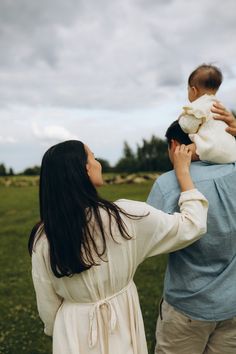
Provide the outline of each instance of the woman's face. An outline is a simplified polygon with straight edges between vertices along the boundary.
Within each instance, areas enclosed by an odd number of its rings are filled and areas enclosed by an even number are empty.
[[[95,187],[98,187],[103,185],[102,170],[101,164],[95,159],[94,155],[88,147],[88,146],[85,145],[85,149],[87,154],[87,162],[86,166],[88,175],[90,179],[90,180]]]

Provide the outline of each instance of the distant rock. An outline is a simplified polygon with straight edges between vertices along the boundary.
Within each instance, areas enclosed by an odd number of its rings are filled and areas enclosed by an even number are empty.
[[[107,184],[131,184],[135,183],[139,184],[144,183],[151,180],[156,180],[156,178],[161,174],[156,173],[152,173],[148,174],[148,173],[143,174],[141,173],[136,173],[138,174],[132,173],[134,174],[126,175],[115,175],[112,177],[106,178],[106,175],[104,175],[104,182]]]
[[[124,174],[116,174],[112,175],[108,174],[108,175],[104,174],[103,176],[105,185],[106,184],[139,184],[144,183],[148,181],[155,180],[161,174],[159,173],[144,173],[138,172],[140,173]],[[2,185],[8,187],[17,187],[38,186],[39,184],[39,177],[37,176],[15,176],[11,177],[7,176],[8,177],[0,177],[0,186]]]

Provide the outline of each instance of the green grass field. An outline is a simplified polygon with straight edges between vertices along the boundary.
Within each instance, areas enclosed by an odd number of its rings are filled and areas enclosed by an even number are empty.
[[[37,312],[34,292],[31,279],[31,269],[30,258],[27,251],[27,243],[29,233],[33,225],[38,219],[38,191],[36,186],[16,187],[4,187],[0,185],[0,266],[1,272],[0,295],[0,354],[51,354],[51,339],[47,337],[43,334],[43,326],[38,316]],[[147,340],[150,354],[153,353],[155,338],[155,326],[158,313],[158,305],[162,291],[163,277],[165,268],[166,260],[165,256],[151,258],[141,265],[136,273],[135,280],[138,288],[145,324]],[[125,198],[137,200],[145,200],[153,182],[137,185],[133,184],[125,185],[109,185],[102,187],[100,191],[102,196],[110,200],[115,200],[121,198]]]

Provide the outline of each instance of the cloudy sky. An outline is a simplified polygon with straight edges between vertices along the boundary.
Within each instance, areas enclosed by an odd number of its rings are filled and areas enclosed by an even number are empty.
[[[204,62],[217,64],[223,70],[224,80],[218,96],[229,108],[236,108],[236,4],[234,0],[130,0],[0,0],[0,162],[19,171],[29,166],[40,163],[44,151],[53,144],[68,139],[79,139],[88,144],[97,156],[108,159],[113,165],[122,154],[123,143],[126,139],[132,147],[153,134],[163,137],[166,128],[177,116],[186,99],[186,83],[189,73],[198,65]]]

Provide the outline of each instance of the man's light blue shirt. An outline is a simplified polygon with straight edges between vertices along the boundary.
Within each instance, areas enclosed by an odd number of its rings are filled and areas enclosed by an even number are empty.
[[[207,233],[199,240],[187,248],[171,253],[169,257],[164,284],[164,297],[167,302],[193,319],[213,321],[220,321],[236,316],[236,163],[226,164],[210,164],[200,161],[191,163],[191,175],[197,189],[202,192],[209,202]],[[154,184],[148,198],[147,203],[167,213],[178,211],[178,202],[180,190],[173,170],[159,177]]]

